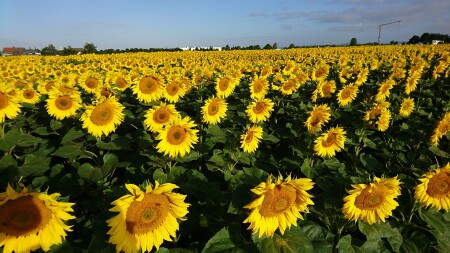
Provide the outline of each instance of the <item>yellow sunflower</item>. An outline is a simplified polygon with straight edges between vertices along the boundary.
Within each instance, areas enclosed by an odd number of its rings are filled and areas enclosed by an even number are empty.
[[[334,80],[330,80],[332,81],[321,81],[318,85],[320,96],[326,98],[331,97],[331,94],[335,93],[336,89],[336,84]]]
[[[166,85],[164,92],[164,96],[168,102],[172,103],[176,103],[180,100],[179,99],[186,95],[186,90],[181,78],[175,77]]]
[[[381,84],[375,97],[375,100],[378,101],[383,101],[390,96],[390,90],[394,87],[395,83],[396,82],[392,79],[387,80]]]
[[[310,178],[304,178],[292,179],[289,175],[285,180],[280,175],[275,182],[272,182],[272,177],[270,174],[265,182],[262,182],[251,191],[258,197],[243,208],[250,209],[250,214],[244,223],[250,223],[249,227],[254,235],[258,234],[259,239],[263,236],[272,237],[278,228],[281,234],[282,234],[293,225],[297,227],[297,219],[303,220],[302,212],[309,213],[308,205],[315,205],[311,198],[313,197],[307,191],[312,189],[314,184]]]
[[[21,108],[20,102],[19,104],[20,99],[15,96],[9,94],[12,90],[5,87],[0,86],[0,123],[2,123],[6,120],[4,118],[13,119],[21,112],[20,106]]]
[[[235,88],[239,82],[239,79],[229,76],[225,76],[216,79],[216,87],[217,96],[220,97],[226,98],[231,95]]]
[[[179,228],[179,220],[186,220],[185,216],[188,214],[188,210],[189,204],[185,203],[186,195],[172,192],[175,188],[180,188],[176,185],[170,183],[160,184],[156,180],[154,188],[149,184],[144,191],[134,184],[125,184],[126,188],[130,193],[112,202],[113,206],[110,211],[119,213],[107,221],[110,230],[106,233],[110,235],[109,242],[116,245],[116,252],[136,253],[140,250],[143,252],[150,252],[154,247],[158,250],[164,240],[169,241],[176,237],[176,233]]]
[[[355,83],[356,86],[360,86],[366,82],[368,77],[369,72],[368,68],[363,68],[358,74]]]
[[[47,100],[46,101],[46,108],[49,115],[54,117],[59,120],[63,120],[65,118],[73,117],[82,106],[82,101],[79,92],[64,93],[57,90],[53,90],[55,91],[50,92]]]
[[[51,246],[61,244],[63,239],[67,236],[67,232],[71,230],[71,226],[66,225],[64,221],[76,218],[68,213],[73,211],[72,207],[73,203],[67,203],[59,202],[55,199],[61,195],[57,193],[49,195],[45,193],[35,192],[29,192],[27,188],[23,187],[20,192],[17,192],[8,184],[6,192],[0,194],[0,247],[3,247],[3,252],[6,253],[14,252],[18,253],[34,251],[40,248],[45,252],[49,251]]]
[[[39,102],[40,100],[40,94],[36,91],[35,90],[30,88],[26,88],[19,91],[18,92],[20,99],[21,102],[25,102],[31,104],[35,104]]]
[[[139,101],[141,102],[148,103],[159,100],[164,94],[164,85],[163,80],[159,77],[157,75],[153,74],[154,75],[147,75],[142,77],[137,84],[133,86],[133,94],[136,94]]]
[[[265,99],[256,100],[249,104],[246,111],[247,115],[252,123],[257,123],[262,121],[266,121],[270,116],[274,108],[273,109],[274,103],[270,99],[264,98]]]
[[[336,127],[329,130],[329,131],[324,133],[315,140],[314,151],[315,149],[316,154],[322,157],[334,157],[336,154],[336,152],[339,152],[344,149],[344,145],[346,138],[346,132],[340,127]]]
[[[260,140],[262,139],[263,131],[262,127],[258,126],[251,126],[253,127],[249,127],[246,131],[246,133],[241,135],[241,147],[244,151],[248,153],[252,153],[256,151],[259,145]]]
[[[226,101],[222,98],[217,98],[213,96],[213,97],[207,100],[206,99],[205,105],[201,107],[203,118],[203,122],[214,125],[218,123],[226,116],[227,108],[228,105]]]
[[[251,81],[250,86],[250,97],[253,99],[263,99],[266,95],[268,92],[269,88],[269,84],[265,77],[259,77],[261,78],[256,77]]]
[[[93,105],[86,106],[85,111],[82,115],[80,119],[83,123],[83,128],[87,129],[88,133],[89,133],[98,138],[104,135],[106,136],[115,131],[118,126],[123,122],[124,118],[124,106],[118,102],[117,98],[113,97],[108,98],[103,98],[99,100]]]
[[[412,92],[416,90],[418,81],[421,77],[421,75],[417,73],[408,77],[406,81],[405,93],[409,95]]]
[[[311,79],[314,81],[318,81],[319,82],[325,80],[328,75],[329,71],[329,69],[328,65],[324,64],[320,64],[320,65],[316,67],[313,71],[311,75]]]
[[[337,97],[338,103],[341,107],[345,106],[349,104],[356,98],[358,90],[358,87],[354,85],[347,85],[339,91]]]
[[[391,113],[389,109],[390,103],[385,101],[381,101],[376,104],[368,111],[367,111],[365,115],[364,120],[368,122],[371,126],[376,124],[378,130],[383,132],[387,130],[389,126],[391,117]]]
[[[297,77],[293,75],[290,75],[287,80],[284,80],[284,78],[279,78],[282,80],[280,80],[282,84],[281,87],[278,87],[274,85],[272,86],[275,90],[279,90],[283,96],[291,95],[293,93],[299,88],[301,84]]]
[[[146,112],[145,117],[144,123],[147,129],[149,129],[151,132],[156,133],[175,119],[180,117],[180,113],[176,110],[175,105],[171,104],[168,104],[161,102],[160,105],[154,107],[150,109]]]
[[[439,142],[440,139],[450,131],[450,112],[447,112],[442,119],[438,124],[434,131],[433,136],[432,134],[431,140],[432,144],[437,146]],[[0,108],[1,110],[1,105]]]
[[[310,133],[313,133],[321,129],[321,127],[325,124],[330,120],[331,114],[330,112],[331,110],[329,106],[325,104],[317,106],[314,106],[312,111],[310,113],[305,123],[305,125]]]
[[[421,183],[415,187],[415,199],[423,205],[423,206],[428,207],[430,206],[434,208],[438,211],[442,209],[449,213],[450,207],[450,163],[447,163],[444,167],[435,169],[432,171],[427,172],[419,179]]]
[[[400,116],[404,117],[408,117],[412,112],[413,111],[415,106],[414,99],[410,98],[404,98],[401,105],[399,112]]]
[[[356,221],[361,220],[369,224],[379,223],[380,221],[385,222],[388,217],[392,215],[392,211],[399,205],[395,199],[401,194],[400,182],[397,177],[391,178],[382,178],[374,177],[373,183],[367,184],[356,184],[352,185],[353,189],[348,191],[349,195],[344,198],[344,204],[342,210],[344,215],[348,220],[358,222]]]
[[[183,118],[178,118],[171,122],[164,128],[160,129],[156,138],[156,139],[161,141],[156,146],[158,152],[163,153],[172,157],[182,157],[189,153],[195,143],[196,144],[198,142],[198,138],[197,134],[199,130],[195,130],[196,125],[188,116]]]
[[[93,94],[97,92],[99,88],[103,86],[103,76],[100,74],[96,72],[92,71],[89,71],[85,73],[80,77],[79,78],[78,83],[82,89],[89,93]]]

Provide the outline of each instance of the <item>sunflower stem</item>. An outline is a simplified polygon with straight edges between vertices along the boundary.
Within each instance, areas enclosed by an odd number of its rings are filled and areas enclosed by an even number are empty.
[[[1,124],[0,133],[0,138],[3,138],[5,134],[4,133],[5,128],[6,124],[4,123]]]

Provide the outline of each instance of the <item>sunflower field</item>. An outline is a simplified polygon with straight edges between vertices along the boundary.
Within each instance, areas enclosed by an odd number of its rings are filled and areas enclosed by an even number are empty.
[[[0,252],[158,252],[162,253],[263,252],[329,252],[449,252],[450,239],[450,45],[397,45],[384,46],[333,47],[248,51],[131,53],[104,55],[50,56],[35,57],[21,56],[0,57]]]

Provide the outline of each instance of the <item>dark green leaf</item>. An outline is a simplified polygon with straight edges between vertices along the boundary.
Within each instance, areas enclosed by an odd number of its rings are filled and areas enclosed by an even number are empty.
[[[19,128],[14,128],[5,133],[5,135],[1,138],[0,139],[0,150],[7,151],[8,151],[15,145],[19,142],[21,135]]]
[[[432,146],[428,149],[435,154],[437,156],[443,157],[445,158],[449,158],[449,154],[446,152],[442,150],[435,146]]]
[[[449,229],[450,224],[443,219],[442,214],[433,209],[432,208],[428,210],[421,208],[419,210],[419,216],[431,227],[435,229],[438,233],[443,234],[450,229],[450,227]]]
[[[273,135],[265,133],[264,131],[263,134],[262,138],[264,141],[265,142],[269,144],[275,144],[279,142],[281,140],[279,139]]]
[[[367,138],[363,138],[364,147],[367,147],[375,149],[377,148],[377,145],[371,140]]]
[[[62,158],[73,159],[78,157],[84,153],[82,150],[83,150],[83,143],[69,143],[67,144],[62,146],[55,151],[52,155],[62,157]]]
[[[78,174],[80,177],[80,178],[89,180],[95,182],[101,179],[103,176],[100,168],[95,167],[88,163],[83,163],[77,170]]]
[[[284,235],[282,235],[275,233],[273,237],[269,238],[264,236],[260,238],[256,235],[253,236],[253,240],[259,248],[261,252],[268,253],[296,253],[300,252],[305,253],[313,253],[314,251],[313,246],[309,238],[305,234],[299,227],[291,227],[289,230],[285,231]]]
[[[231,239],[230,236],[229,232],[227,228],[223,228],[213,236],[206,244],[202,251],[202,253],[210,253],[223,252],[227,252],[236,247],[236,246]]]
[[[61,141],[61,144],[68,143],[66,142],[72,141],[79,138],[84,136],[86,134],[83,131],[79,130],[76,129],[76,127],[72,127],[64,136]]]
[[[30,155],[26,155],[24,162],[20,167],[19,169],[20,175],[25,177],[29,175],[35,174],[36,175],[41,175],[51,168],[49,166],[51,158],[49,157],[36,156],[33,154],[28,154]]]

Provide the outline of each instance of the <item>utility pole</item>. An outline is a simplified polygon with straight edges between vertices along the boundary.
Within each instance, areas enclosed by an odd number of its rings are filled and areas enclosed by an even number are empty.
[[[378,28],[379,28],[378,39],[378,44],[381,45],[381,27],[384,26],[396,23],[400,23],[402,21],[394,21],[392,22],[391,22],[379,25]]]

